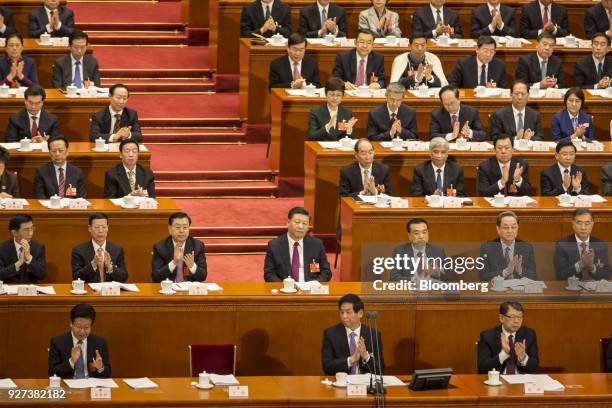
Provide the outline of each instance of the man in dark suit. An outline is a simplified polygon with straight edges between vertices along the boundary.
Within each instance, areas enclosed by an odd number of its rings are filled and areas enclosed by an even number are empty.
[[[397,82],[391,84],[387,87],[386,94],[386,103],[378,106],[368,113],[368,139],[372,141],[384,141],[399,138],[406,140],[412,139],[414,140],[418,139],[417,122],[417,117],[415,109],[411,108],[406,105],[402,104],[405,92],[404,86]]]
[[[20,198],[18,178],[16,174],[8,171],[7,167],[9,159],[9,154],[8,149],[0,145],[0,198]]]
[[[96,313],[93,307],[87,304],[78,304],[71,309],[71,331],[51,338],[48,357],[48,372],[49,376],[55,375],[64,378],[72,378],[81,379],[89,377],[100,378],[111,378],[111,369],[106,341],[104,338],[91,334],[92,327],[95,321]]]
[[[100,87],[100,75],[97,60],[90,54],[86,54],[88,42],[88,34],[77,30],[72,33],[69,38],[70,50],[70,54],[62,57],[56,60],[53,66],[52,75],[52,83],[53,87],[63,89],[72,84],[78,88],[88,87],[91,84]]]
[[[429,279],[443,280],[447,279],[444,267],[446,256],[444,248],[440,246],[428,243],[429,239],[428,224],[426,220],[421,218],[414,218],[409,221],[406,227],[408,234],[408,243],[397,246],[394,250],[393,259],[401,259],[400,265],[396,264],[390,275],[391,281],[408,280],[431,280]]]
[[[506,69],[504,62],[498,58],[494,58],[496,47],[496,42],[491,36],[480,36],[477,41],[476,54],[457,61],[449,77],[449,84],[453,85],[459,88],[474,88],[477,86],[490,86],[503,88],[507,88]]]
[[[300,10],[299,21],[299,33],[303,36],[309,38],[321,38],[328,34],[332,34],[338,37],[345,37],[347,34],[346,15],[344,9],[339,5],[331,3],[331,0],[317,0],[315,3],[305,6]]]
[[[280,0],[255,0],[254,2],[243,6],[240,19],[240,37],[246,38],[255,37],[255,34],[265,37],[270,37],[277,33],[282,35],[286,38],[290,36],[291,32],[291,7]]]
[[[308,84],[312,84],[318,88],[320,85],[319,72],[316,60],[304,57],[307,45],[306,40],[299,33],[294,33],[289,36],[287,51],[288,55],[277,58],[271,62],[269,74],[269,88],[302,88]]]
[[[473,9],[471,17],[471,38],[478,38],[482,35],[509,36],[516,37],[515,22],[515,9],[509,6],[501,4],[501,0],[490,0],[485,4],[481,4]]]
[[[74,14],[72,10],[66,7],[60,5],[60,0],[44,0],[44,6],[33,10],[29,13],[28,34],[30,38],[38,38],[42,33],[47,33],[55,37],[65,37],[70,35],[74,30]]]
[[[536,334],[534,330],[522,325],[524,310],[521,304],[515,301],[508,301],[501,304],[499,310],[499,320],[501,325],[491,329],[481,332],[478,344],[478,374],[484,374],[494,369],[503,374],[511,375],[537,372],[539,365],[538,351]]]
[[[344,137],[356,138],[356,133],[355,124],[357,120],[353,115],[351,109],[341,105],[345,89],[344,81],[336,77],[332,77],[326,81],[325,88],[327,103],[313,108],[309,111],[308,132],[308,139],[315,141],[336,141]]]
[[[0,7],[0,37],[5,38],[14,33],[16,33],[16,31],[12,15],[12,11],[5,7]]]
[[[554,263],[557,280],[566,280],[570,277],[577,277],[584,281],[610,279],[611,274],[608,253],[608,246],[606,241],[597,238],[591,235],[595,222],[594,214],[587,208],[582,207],[575,210],[572,215],[572,227],[574,234],[561,239],[555,244]]]
[[[451,196],[465,197],[465,193],[463,168],[459,165],[453,162],[447,161],[448,157],[449,143],[443,138],[437,137],[429,141],[430,159],[418,165],[414,168],[410,195],[414,197],[420,197],[432,195]]]
[[[496,223],[496,227],[498,238],[484,243],[480,246],[480,257],[483,261],[483,267],[479,272],[481,281],[489,281],[495,277],[502,277],[505,279],[520,279],[524,277],[537,281],[536,267],[533,246],[527,242],[517,239],[519,228],[519,220],[517,215],[511,211],[505,211],[497,215]]]
[[[612,196],[612,163],[608,163],[602,166],[601,173],[601,187],[602,195],[607,196]]]
[[[45,278],[46,273],[45,247],[42,243],[32,240],[35,228],[31,216],[24,214],[17,214],[10,219],[8,228],[13,238],[0,244],[0,281],[7,283],[34,283]]]
[[[21,139],[28,138],[34,143],[39,143],[48,138],[58,136],[60,132],[58,121],[56,116],[42,109],[46,95],[44,88],[38,85],[33,85],[24,92],[24,100],[25,108],[14,114],[8,120],[5,136],[5,142],[19,142]]]
[[[555,157],[557,162],[541,172],[541,196],[557,196],[566,193],[571,195],[590,194],[586,171],[582,168],[574,164],[576,153],[576,148],[570,140],[563,140],[557,144]]]
[[[37,66],[36,61],[32,58],[23,54],[23,39],[19,33],[12,33],[6,37],[6,55],[0,58],[0,85],[5,85],[14,88],[23,87],[27,87],[38,84]]]
[[[479,196],[490,197],[500,193],[506,196],[527,196],[532,194],[532,188],[529,182],[528,169],[528,164],[524,159],[513,157],[513,146],[512,139],[508,134],[503,134],[493,139],[495,152],[495,156],[486,160],[478,165],[478,192]]]
[[[611,38],[602,33],[596,33],[592,39],[592,54],[576,61],[574,65],[574,85],[588,89],[605,89],[612,86],[612,56],[608,55],[611,43]]]
[[[383,345],[380,333],[372,328],[361,324],[364,312],[364,304],[358,296],[353,294],[347,294],[342,297],[339,302],[340,317],[341,323],[328,328],[324,330],[321,350],[324,375],[334,375],[339,372],[344,372],[349,374],[370,373],[380,374],[384,372],[385,367],[383,353]],[[377,356],[380,356],[380,361],[376,361]]]
[[[168,229],[170,236],[154,245],[152,259],[152,276],[153,282],[160,282],[166,279],[172,280],[178,283],[185,281],[201,282],[205,280],[207,275],[207,267],[204,243],[199,240],[189,236],[189,230],[191,223],[191,219],[185,212],[176,212],[170,215],[168,222]]]
[[[458,14],[454,11],[444,6],[446,0],[430,0],[430,4],[423,6],[416,10],[412,17],[412,33],[422,33],[428,38],[436,38],[444,33],[452,38],[462,38],[463,36]]]
[[[73,280],[80,279],[86,282],[104,282],[109,281],[126,282],[128,277],[128,273],[125,265],[123,248],[107,241],[109,227],[107,214],[99,212],[91,214],[88,219],[88,230],[91,236],[91,240],[82,244],[73,247],[71,256],[72,274]]]
[[[108,142],[119,142],[125,139],[132,139],[141,142],[143,139],[136,111],[126,107],[129,96],[129,89],[124,84],[115,84],[109,89],[110,103],[109,107],[93,114],[91,120],[89,138],[92,143],[99,138],[106,140]]]
[[[55,195],[68,198],[75,198],[86,197],[86,190],[84,176],[82,170],[77,167],[67,163],[67,159],[69,152],[69,142],[64,136],[60,135],[49,139],[48,143],[51,162],[40,166],[36,171],[33,183],[33,192],[34,198],[47,199]]]
[[[357,35],[355,49],[336,54],[335,64],[332,73],[333,76],[338,77],[344,80],[347,89],[353,90],[360,86],[365,85],[372,89],[384,88],[385,84],[384,57],[381,53],[373,51],[374,37],[371,31],[359,29]]]
[[[388,166],[374,161],[375,152],[371,143],[366,139],[359,139],[355,144],[354,148],[356,161],[341,168],[340,172],[339,193],[340,196],[375,195],[379,193],[385,193],[391,196],[391,185]]]
[[[610,23],[612,20],[612,0],[601,0],[600,4],[590,7],[586,12],[584,16],[584,26],[587,39],[588,38],[592,38],[596,33],[605,33],[607,36],[612,37],[612,28]]]
[[[135,141],[130,139],[123,139],[119,146],[120,157],[122,162],[109,170],[105,173],[104,194],[104,198],[120,198],[127,195],[156,198],[156,196],[153,172],[149,169],[144,167],[138,163],[139,144]]]
[[[452,85],[447,85],[440,90],[439,97],[443,106],[436,108],[431,112],[430,131],[430,139],[437,137],[445,138],[449,142],[461,137],[474,141],[483,141],[487,139],[487,135],[476,109],[466,104],[462,104],[459,99],[459,89]]]
[[[512,85],[511,92],[512,104],[499,109],[491,116],[489,126],[489,134],[491,139],[495,141],[499,137],[503,135],[509,135],[511,138],[543,141],[543,132],[541,122],[541,115],[537,110],[527,107],[529,96],[529,89],[526,83],[517,79]]]
[[[332,274],[323,243],[320,239],[306,235],[308,231],[310,218],[308,210],[302,207],[294,207],[288,212],[287,232],[268,242],[264,265],[264,281],[269,282],[279,282],[289,277],[293,278],[296,282],[318,281],[327,283],[331,278]]]
[[[530,86],[538,84],[540,89],[544,89],[556,86],[562,88],[566,88],[563,69],[563,64],[560,58],[553,55],[556,38],[546,30],[537,37],[536,52],[527,54],[520,57],[518,61],[515,74],[515,78],[526,83]]]
[[[541,32],[546,31],[552,34],[556,37],[564,37],[569,34],[568,21],[568,14],[565,6],[553,3],[553,0],[535,0],[530,3],[523,5],[521,9],[520,26],[520,31],[521,37],[531,39],[536,39]]]

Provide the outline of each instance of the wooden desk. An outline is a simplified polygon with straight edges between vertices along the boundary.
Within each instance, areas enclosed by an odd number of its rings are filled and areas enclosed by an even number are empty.
[[[92,239],[87,229],[87,219],[91,213],[101,211],[109,215],[109,241],[124,247],[129,282],[151,281],[151,253],[153,244],[167,236],[167,220],[170,214],[180,210],[171,198],[158,198],[159,205],[157,210],[128,210],[115,206],[107,199],[88,199],[92,204],[92,208],[85,210],[55,210],[47,209],[34,199],[29,199],[29,205],[22,210],[1,210],[0,215],[0,225],[7,227],[9,219],[18,213],[26,213],[32,216],[36,229],[34,240],[41,242],[46,246],[47,276],[44,282],[68,282],[72,281],[71,258],[71,250],[76,245]],[[5,228],[3,239],[10,239],[9,230]]]
[[[239,67],[236,63],[239,54],[240,16],[243,6],[250,3],[250,0],[211,0],[209,4],[210,30],[210,49],[209,59],[214,65],[210,68],[216,68],[218,74],[239,74]],[[578,0],[561,0],[557,2],[568,8],[569,22],[570,31],[579,38],[584,38],[584,12],[595,3]],[[343,7],[347,15],[348,37],[355,37],[358,26],[358,16],[360,12],[370,7],[372,2],[365,0],[359,0],[349,1],[341,0],[336,3]],[[425,0],[416,0],[411,2],[390,4],[390,9],[400,14],[400,27],[404,37],[410,36],[411,17],[416,10],[429,2]],[[478,0],[449,0],[444,4],[458,13],[465,37],[470,37],[470,18],[473,7],[483,3]],[[299,28],[299,13],[302,7],[311,3],[311,0],[288,0],[292,13],[292,31],[297,32]],[[529,3],[529,0],[513,0],[503,3],[515,8],[517,29],[520,19],[520,6]]]
[[[70,142],[89,142],[89,137],[90,119],[92,114],[108,106],[110,102],[108,98],[66,98],[63,93],[57,89],[46,89],[46,99],[44,103],[44,110],[57,116],[59,122],[60,130],[63,135],[67,136]],[[0,98],[0,121],[3,125],[0,127],[0,131],[2,135],[2,142],[5,142],[5,137],[6,125],[11,115],[24,108],[24,99],[16,99],[14,95],[7,98]]]
[[[286,47],[268,46],[252,46],[249,39],[240,39],[240,101],[241,117],[247,118],[249,124],[266,124],[270,122],[270,112],[267,98],[269,85],[268,81],[270,62],[281,55],[286,55]],[[324,86],[326,80],[331,76],[337,53],[352,49],[352,47],[330,47],[322,45],[308,45],[306,54],[317,61],[320,73],[321,86]],[[428,50],[440,57],[447,79],[450,74],[457,60],[474,53],[474,48],[452,46],[448,47],[438,47],[430,40],[428,44]],[[513,81],[518,58],[528,53],[535,52],[535,43],[533,39],[531,44],[518,48],[497,47],[496,56],[505,62],[508,76],[508,85]],[[555,52],[563,61],[565,77],[568,84],[572,84],[573,65],[575,61],[591,53],[590,49],[566,48],[558,47]],[[389,83],[392,63],[395,57],[400,54],[409,51],[409,48],[395,47],[388,47],[376,45],[374,50],[383,54],[385,58],[385,66],[386,82]]]
[[[0,7],[5,7],[12,11],[13,19],[15,25],[16,31],[24,37],[27,37],[28,31],[28,16],[30,12],[37,8],[41,7],[42,3],[38,0],[0,0]],[[60,0],[60,5],[66,6],[66,0]]]
[[[503,209],[493,207],[480,197],[472,198],[474,205],[456,209],[430,208],[426,205],[424,197],[409,198],[409,209],[380,209],[356,202],[351,198],[345,198],[341,200],[342,249],[341,280],[348,281],[362,280],[369,281],[374,278],[371,264],[373,257],[392,256],[394,247],[407,241],[406,222],[412,218],[424,218],[429,222],[429,242],[452,246],[456,242],[459,253],[479,254],[479,244],[498,237],[495,231],[495,221],[497,216]],[[538,280],[554,280],[555,276],[552,264],[552,257],[555,242],[565,236],[572,234],[571,217],[574,208],[563,208],[558,206],[556,197],[534,197],[539,203],[525,208],[511,208],[521,220],[519,237],[533,243],[543,243],[535,250]],[[612,201],[607,203],[593,205],[592,211],[597,215],[593,235],[605,241],[612,241]],[[460,278],[478,280],[477,273],[467,273]],[[452,256],[455,251],[451,250],[446,256]]]
[[[354,153],[324,149],[316,142],[306,142],[304,156],[305,180],[305,206],[310,209],[315,234],[335,234],[337,219],[338,187],[341,167],[355,161]],[[409,196],[414,167],[426,160],[429,160],[429,152],[396,152],[383,148],[379,142],[374,142],[375,160],[390,166],[392,193],[397,196]],[[579,151],[575,162],[587,171],[591,192],[600,193],[600,175],[602,164],[612,161],[612,143],[604,142],[604,152],[593,152]],[[450,151],[449,159],[463,166],[467,195],[477,196],[477,165],[493,156],[494,152],[468,152]],[[529,165],[529,180],[534,190],[533,195],[540,195],[540,172],[554,163],[554,149],[547,152],[522,152],[514,150],[514,155],[525,159]],[[281,157],[287,157],[284,153]]]
[[[49,337],[67,331],[69,311],[76,303],[87,302],[96,308],[97,316],[93,333],[107,337],[114,378],[180,376],[189,374],[188,345],[203,343],[228,343],[237,345],[237,375],[322,375],[320,350],[323,329],[338,323],[338,301],[346,292],[361,295],[368,310],[378,310],[387,374],[404,374],[420,368],[453,367],[455,373],[474,373],[476,369],[476,351],[474,344],[480,332],[498,324],[498,304],[511,296],[525,304],[525,324],[537,331],[542,372],[597,372],[599,368],[599,338],[607,336],[612,325],[612,304],[609,294],[567,292],[563,288],[566,282],[548,282],[544,294],[466,292],[453,296],[436,293],[395,292],[375,292],[370,284],[355,282],[335,282],[330,284],[330,296],[301,293],[295,295],[271,294],[271,288],[280,288],[282,284],[221,282],[223,292],[194,297],[183,294],[167,296],[158,294],[159,284],[138,284],[139,293],[122,293],[119,298],[94,295],[76,296],[69,294],[70,285],[54,284],[57,295],[32,297],[0,296],[0,376],[16,378],[46,377]],[[579,359],[565,351],[570,348],[582,351]],[[567,327],[581,327],[568,333]]]
[[[80,168],[84,173],[86,182],[87,196],[91,198],[99,198],[103,197],[104,182],[105,172],[120,163],[119,152],[96,152],[92,150],[95,144],[87,142],[70,142],[68,162]],[[40,151],[28,152],[21,152],[14,150],[10,150],[9,170],[17,173],[19,177],[20,193],[22,197],[29,198],[33,197],[33,181],[37,168],[50,161],[49,153]],[[139,164],[149,168],[151,160],[151,151],[139,152]]]

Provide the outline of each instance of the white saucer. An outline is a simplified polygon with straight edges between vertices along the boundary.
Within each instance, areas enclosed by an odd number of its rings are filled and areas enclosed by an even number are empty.
[[[93,148],[92,147],[92,151],[97,152],[108,152],[108,148],[101,149]]]
[[[86,290],[78,291],[73,289],[69,291],[71,292],[69,293],[76,295],[82,295],[87,294],[87,291]]]
[[[165,295],[172,295],[176,293],[176,291],[172,290],[167,292],[162,290],[159,290],[159,293]]]
[[[503,382],[499,381],[498,383],[490,383],[487,379],[486,381],[485,379],[484,384],[491,386],[498,386],[503,385]]]
[[[505,204],[500,205],[492,204],[490,205],[493,207],[500,208],[507,207],[507,205]]]
[[[331,384],[335,387],[342,388],[346,388],[348,383],[344,382],[346,383],[340,383],[334,382]]]
[[[294,288],[290,289],[281,288],[280,291],[283,293],[296,293],[297,291],[298,290]]]
[[[34,149],[29,149],[25,150],[21,148],[17,148],[17,151],[20,152],[32,152],[33,150]]]
[[[126,205],[122,203],[123,204],[120,204],[121,207],[125,209],[133,209],[138,208],[138,205],[134,204],[130,206]]]
[[[347,148],[339,147],[338,150],[343,151],[353,151],[354,149],[353,147]]]
[[[558,206],[562,207],[567,208],[573,207],[573,204],[569,203],[569,204],[558,203]]]
[[[375,204],[374,207],[379,208],[390,208],[390,205],[388,204],[383,205]]]
[[[581,291],[582,289],[581,287],[575,288],[573,288],[573,289],[568,286],[564,288],[569,291]]]
[[[406,150],[402,147],[396,148],[398,147],[391,147],[390,150],[395,151],[403,151]]]
[[[431,208],[443,208],[443,205],[442,204],[436,205],[429,203],[426,205]]]
[[[210,383],[205,386],[203,386],[198,383],[194,384],[195,387],[202,390],[209,390],[215,387],[214,386],[212,383]]]

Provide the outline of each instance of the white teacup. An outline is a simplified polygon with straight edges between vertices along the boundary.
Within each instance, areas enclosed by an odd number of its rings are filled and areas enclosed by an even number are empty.
[[[398,40],[396,36],[392,35],[388,35],[390,36],[386,36],[386,40],[388,45],[396,45]]]
[[[20,140],[20,149],[24,151],[30,151],[31,149],[31,139],[27,138],[25,138]]]
[[[135,203],[134,198],[132,195],[125,195],[122,200],[124,205],[130,207],[134,206]]]
[[[6,38],[0,38],[0,47],[5,47],[6,45]]]
[[[40,35],[40,43],[44,45],[47,45],[51,43],[51,37],[49,34],[45,33],[44,33]]]
[[[494,202],[495,206],[500,206],[500,207],[504,205],[504,195],[497,193],[494,197]]]
[[[560,196],[560,203],[564,205],[570,205],[571,203],[571,197],[569,194],[565,193]]]
[[[67,95],[70,97],[76,97],[77,95],[77,87],[73,85],[70,85],[66,87]]]
[[[488,371],[488,380],[489,384],[499,384],[500,380],[500,372],[499,372],[494,369],[490,371]]]
[[[339,372],[335,374],[336,382],[336,384],[341,385],[347,384],[348,374],[344,372]]]
[[[578,278],[574,276],[570,276],[568,279],[568,288],[574,290],[575,290],[579,288],[579,278]]]
[[[500,276],[497,276],[492,279],[492,281],[493,289],[497,291],[502,291],[504,288],[504,278]]]
[[[370,94],[369,87],[366,85],[362,85],[358,87],[357,91],[357,95],[361,97],[368,97]]]
[[[309,97],[313,97],[315,96],[316,86],[312,84],[309,84],[304,87],[305,91],[305,96]]]
[[[331,34],[326,34],[324,38],[326,43],[331,44],[333,43],[335,39],[335,35]]]
[[[444,46],[449,45],[450,41],[449,37],[445,35],[442,35],[437,38],[438,42],[438,45],[442,45]]]
[[[56,209],[62,208],[61,207],[61,197],[57,196],[59,195],[55,195],[50,197],[50,207]]]
[[[271,37],[272,39],[272,43],[275,44],[283,44],[284,40],[284,37],[280,34],[276,34]]]
[[[284,290],[289,291],[293,290],[294,289],[295,281],[293,278],[289,277],[287,277],[287,278],[283,280],[283,284]]]
[[[171,292],[172,290],[173,285],[173,281],[169,280],[170,279],[166,279],[162,281],[161,282],[161,290],[164,292]]]
[[[9,88],[6,84],[2,84],[1,86],[0,84],[0,97],[8,97],[9,95]]]
[[[54,374],[53,376],[49,377],[49,388],[60,388],[61,384],[62,378]]]
[[[477,97],[478,96],[485,96],[486,94],[486,87],[482,86],[477,86],[475,89]]]
[[[48,142],[47,140],[43,140],[41,143],[41,151],[44,152],[49,152]]]
[[[392,140],[392,147],[396,149],[400,149],[403,148],[403,141],[401,138],[397,137],[393,139]]]
[[[106,145],[106,141],[104,139],[100,138],[99,138],[95,140],[95,146],[96,150],[104,150]]]
[[[204,371],[205,372],[200,373],[199,376],[199,380],[198,382],[199,386],[206,387],[210,385],[210,375]]]
[[[429,95],[429,88],[428,86],[423,84],[424,85],[420,85],[417,89],[417,92],[418,96],[423,97],[428,97]]]
[[[80,279],[74,280],[72,282],[72,288],[74,291],[81,292],[84,290],[84,284],[85,282],[79,278]]]

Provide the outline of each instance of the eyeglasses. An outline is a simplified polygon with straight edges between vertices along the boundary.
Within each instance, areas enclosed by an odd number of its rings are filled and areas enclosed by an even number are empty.
[[[511,316],[507,315],[502,315],[505,317],[509,319],[510,320],[520,321],[524,318],[523,317],[522,315]]]

